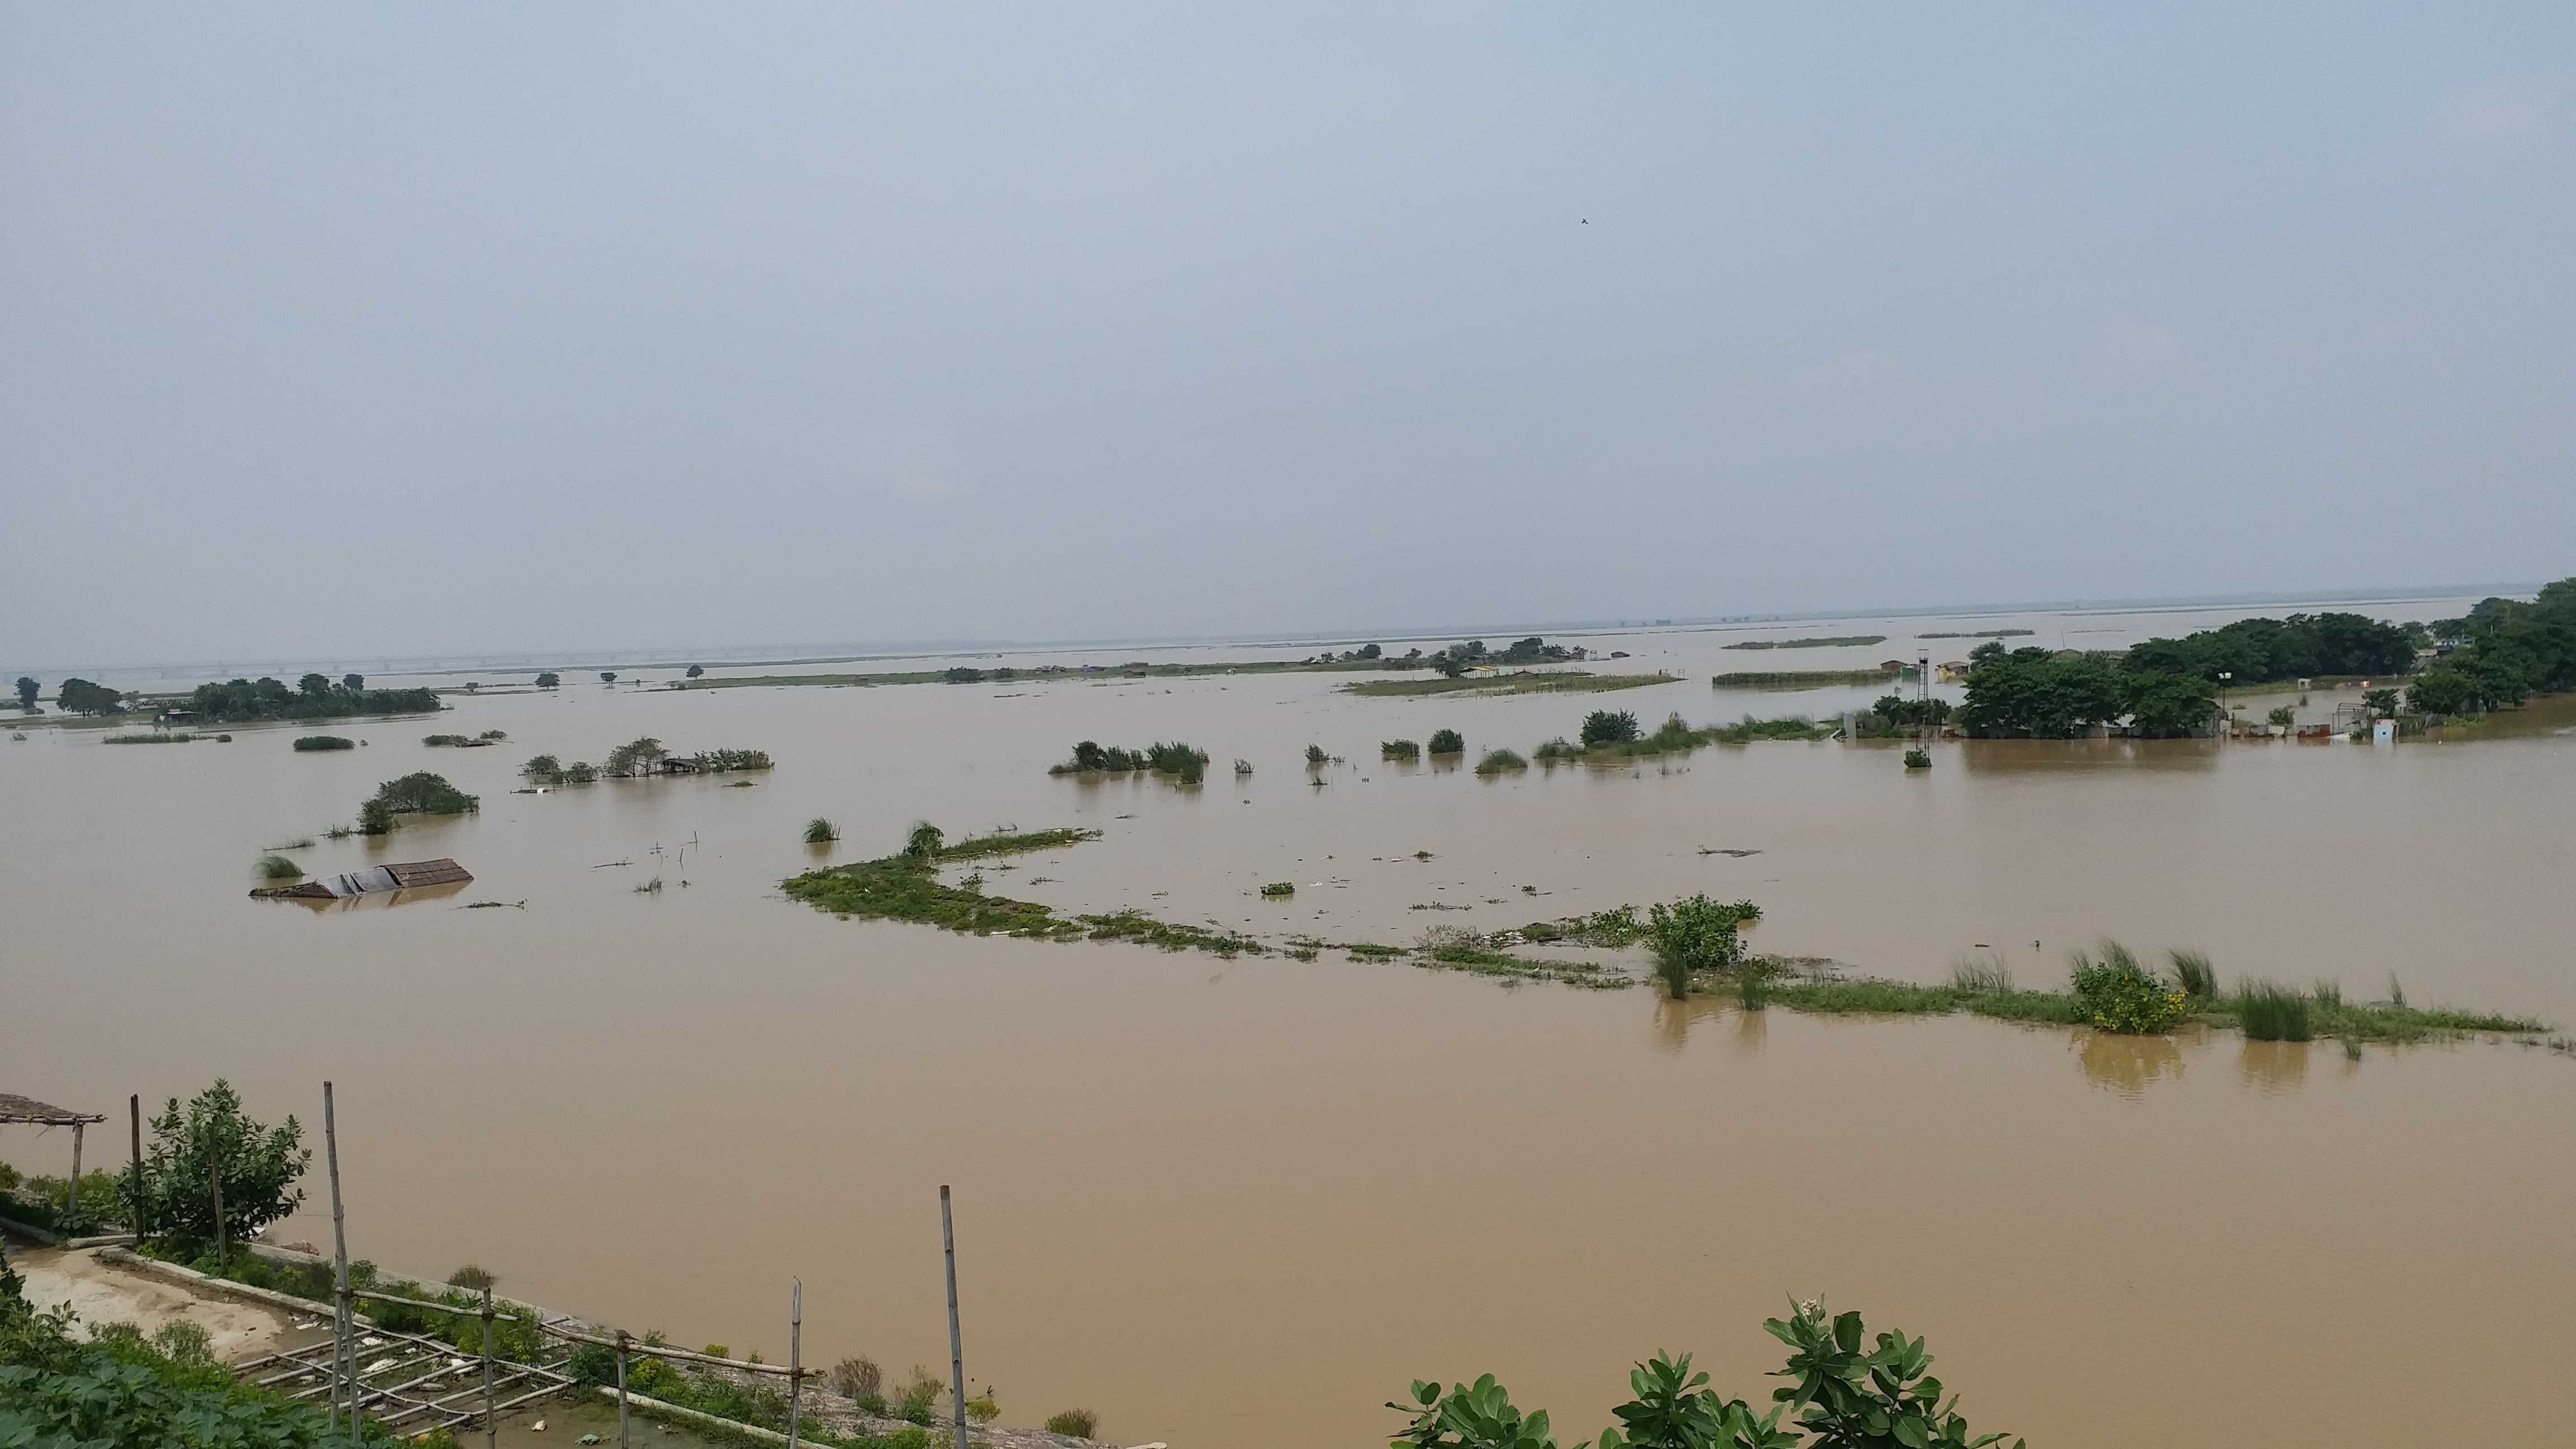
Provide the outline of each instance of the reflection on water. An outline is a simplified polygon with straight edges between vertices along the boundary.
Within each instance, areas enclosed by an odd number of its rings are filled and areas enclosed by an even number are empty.
[[[301,906],[316,915],[347,913],[439,901],[455,896],[468,888],[469,882],[456,881],[437,885],[414,887],[333,898],[301,897],[275,897],[262,904],[290,903]]]
[[[2063,740],[1963,740],[1953,745],[1964,769],[1972,775],[2012,775],[2057,773],[2075,769],[2113,768],[2150,773],[2197,774],[2217,769],[2223,749],[2238,747],[2213,739],[2152,740],[2107,737]]]
[[[2305,1084],[2313,1042],[2259,1041],[2243,1040],[2238,1073],[2243,1084],[2266,1096],[2293,1094]],[[2340,1051],[2340,1046],[2329,1046],[2333,1050]]]
[[[2184,1072],[2183,1050],[2172,1037],[2160,1035],[2125,1035],[2078,1028],[2073,1046],[2083,1074],[2091,1084],[2132,1100],[2141,1098],[2150,1084],[2167,1080],[2180,1081]]]

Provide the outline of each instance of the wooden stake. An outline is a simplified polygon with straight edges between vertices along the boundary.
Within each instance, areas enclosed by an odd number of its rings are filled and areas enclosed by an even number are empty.
[[[335,1267],[335,1345],[332,1380],[332,1428],[337,1429],[339,1396],[344,1386],[349,1387],[349,1434],[357,1438],[361,1409],[354,1385],[350,1285],[344,1211],[336,1146],[336,1125],[333,1083],[324,1083],[326,1157],[332,1205]]]
[[[210,1153],[208,1167],[211,1198],[217,1239],[216,1270],[221,1273],[227,1260],[227,1239],[220,1185],[220,1151]]]
[[[630,1449],[628,1392],[627,1388],[629,1335],[621,1328],[616,1334],[616,1379],[620,1449]]]
[[[66,1206],[66,1220],[74,1225],[71,1231],[77,1231],[77,1225],[83,1161],[85,1124],[76,1121],[73,1125],[73,1144],[72,1171]]]
[[[801,1413],[801,1280],[792,1280],[790,1358],[790,1419],[788,1435],[789,1449],[796,1449],[799,1441]]]
[[[963,1387],[962,1355],[950,1186],[944,1183],[940,1189],[943,1238],[946,1268],[949,1325],[951,1333],[955,1449],[967,1449],[967,1434]]]
[[[494,1311],[492,1291],[488,1284],[482,1289],[480,1314],[482,1334],[482,1383],[487,1449],[497,1449],[497,1427],[494,1402],[493,1362]]]
[[[139,1094],[130,1094],[129,1101],[131,1140],[131,1168],[132,1197],[130,1215],[133,1220],[130,1225],[140,1246],[148,1227],[145,1219],[141,1153],[141,1123],[139,1105]]]

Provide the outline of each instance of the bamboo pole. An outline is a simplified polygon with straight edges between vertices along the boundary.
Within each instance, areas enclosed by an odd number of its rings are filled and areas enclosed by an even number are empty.
[[[803,1375],[801,1364],[801,1280],[792,1280],[790,1354],[790,1408],[788,1438],[789,1449],[798,1449],[801,1419],[801,1386]]]
[[[616,1383],[618,1406],[619,1444],[621,1449],[630,1449],[628,1390],[627,1386],[629,1334],[621,1328],[616,1335]]]
[[[129,1101],[131,1140],[131,1160],[130,1171],[132,1190],[130,1215],[134,1220],[131,1224],[139,1247],[146,1235],[148,1226],[145,1219],[141,1153],[141,1123],[138,1094],[130,1094]]]
[[[955,1449],[967,1449],[967,1436],[962,1365],[962,1340],[960,1330],[955,1255],[950,1186],[942,1183],[940,1194],[943,1240],[946,1268],[948,1311],[952,1353],[952,1389]]]
[[[332,1204],[335,1269],[335,1318],[330,1420],[336,1431],[340,1395],[352,1367],[351,1329],[352,1307],[345,1230],[345,1218],[336,1148],[336,1125],[333,1083],[324,1082],[326,1159]],[[349,1433],[354,1439],[359,1433],[359,1408],[354,1392],[350,1404]]]
[[[482,1394],[486,1432],[487,1449],[497,1449],[497,1426],[494,1403],[493,1358],[494,1326],[494,1309],[491,1288],[487,1283],[483,1288],[480,1312],[481,1328],[481,1348]]]
[[[85,1124],[75,1121],[73,1125],[73,1146],[71,1179],[67,1190],[66,1221],[69,1226],[64,1236],[78,1230],[79,1200],[83,1163]]]
[[[217,1273],[222,1273],[228,1258],[228,1248],[220,1181],[220,1148],[209,1154],[208,1172],[216,1236],[216,1255]]]

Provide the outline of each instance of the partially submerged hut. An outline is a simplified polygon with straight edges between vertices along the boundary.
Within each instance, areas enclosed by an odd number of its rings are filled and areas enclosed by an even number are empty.
[[[330,900],[423,887],[460,884],[472,881],[472,875],[452,859],[442,858],[428,861],[379,865],[351,872],[313,879],[291,886],[259,888],[250,893],[256,898],[279,899]]]

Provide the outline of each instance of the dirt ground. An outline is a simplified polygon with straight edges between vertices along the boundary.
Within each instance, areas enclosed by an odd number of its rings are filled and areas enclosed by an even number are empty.
[[[327,1325],[299,1331],[285,1311],[213,1296],[201,1296],[174,1282],[98,1261],[93,1250],[26,1249],[12,1246],[8,1262],[24,1277],[26,1300],[40,1308],[51,1308],[68,1301],[84,1326],[121,1320],[134,1323],[147,1334],[168,1323],[183,1320],[202,1326],[211,1336],[215,1357],[230,1362],[307,1341],[327,1333]]]

